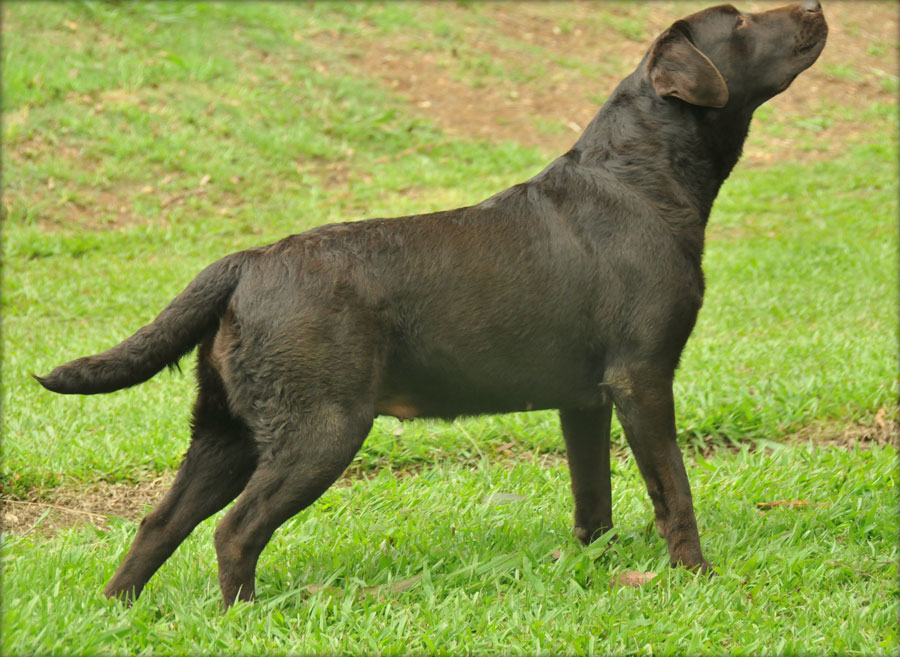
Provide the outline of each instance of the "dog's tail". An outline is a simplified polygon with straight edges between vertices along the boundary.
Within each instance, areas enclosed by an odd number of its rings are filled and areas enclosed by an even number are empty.
[[[111,392],[147,381],[166,366],[173,366],[207,334],[216,328],[240,279],[242,269],[249,256],[246,251],[230,255],[208,266],[160,313],[156,319],[116,346],[102,353],[77,359],[56,368],[45,377],[31,375],[48,390],[63,394],[94,394]]]

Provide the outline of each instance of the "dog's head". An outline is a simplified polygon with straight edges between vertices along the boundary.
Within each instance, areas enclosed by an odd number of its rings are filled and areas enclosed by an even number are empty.
[[[729,5],[717,6],[692,15],[676,22],[655,41],[646,60],[646,72],[655,91],[662,97],[674,97],[695,105],[714,108],[733,106],[753,109],[787,88],[797,75],[813,64],[825,46],[828,29],[818,0],[805,0],[800,3],[760,13],[744,13]]]

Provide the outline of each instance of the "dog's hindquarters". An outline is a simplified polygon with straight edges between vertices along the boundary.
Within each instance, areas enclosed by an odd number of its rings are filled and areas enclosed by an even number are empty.
[[[375,413],[375,394],[383,365],[379,323],[351,289],[305,268],[306,260],[287,253],[253,269],[237,288],[208,355],[201,350],[202,366],[210,365],[223,380],[228,399],[228,410],[248,426],[258,456],[255,468],[235,503],[215,529],[220,585],[225,606],[254,597],[257,559],[279,525],[314,502],[345,470],[369,433]]]
[[[379,325],[368,308],[345,285],[316,270],[321,263],[289,249],[288,241],[247,267],[226,304],[219,324],[201,342],[197,365],[199,392],[194,411],[192,443],[169,494],[144,521],[128,555],[104,591],[109,596],[136,598],[146,582],[197,524],[238,497],[233,507],[220,522],[215,533],[221,589],[226,606],[254,595],[256,561],[275,530],[287,519],[312,503],[340,476],[366,438],[373,421],[375,386],[380,377]]]

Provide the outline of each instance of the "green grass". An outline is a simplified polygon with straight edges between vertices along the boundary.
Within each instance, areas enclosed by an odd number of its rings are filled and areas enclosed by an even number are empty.
[[[122,522],[109,531],[71,530],[51,541],[11,537],[4,544],[3,646],[7,653],[69,654],[73,653],[294,654],[320,653],[455,654],[603,653],[608,654],[890,654],[896,650],[897,559],[896,452],[890,449],[828,451],[814,448],[725,454],[696,462],[690,469],[705,550],[721,573],[709,582],[665,565],[665,544],[647,525],[652,513],[637,469],[631,458],[616,463],[613,489],[619,541],[583,548],[571,538],[567,469],[524,463],[502,470],[485,461],[470,469],[448,462],[408,478],[387,470],[330,490],[313,509],[287,522],[268,546],[259,563],[258,603],[236,606],[221,618],[211,523],[204,523],[166,564],[131,610],[105,599],[98,593],[125,549],[134,527]],[[660,575],[642,589],[609,589],[611,579],[626,570],[656,571]],[[803,499],[811,506],[758,511],[757,502]],[[517,495],[515,500],[492,505],[490,495],[499,492]]]
[[[679,438],[687,446],[743,445],[705,460],[693,449],[688,464],[705,550],[722,574],[710,583],[664,568],[665,545],[646,529],[651,506],[617,428],[614,487],[618,543],[582,549],[570,537],[571,503],[565,466],[542,467],[532,456],[564,452],[554,413],[517,414],[444,423],[378,420],[348,479],[278,532],[259,565],[261,601],[220,615],[210,521],[201,526],[151,583],[134,608],[125,610],[98,595],[133,536],[134,523],[115,521],[112,530],[77,529],[53,537],[5,536],[2,643],[5,653],[459,653],[896,653],[896,450],[834,451],[810,446],[767,453],[747,450],[820,424],[836,429],[873,424],[880,408],[895,409],[897,382],[897,141],[894,103],[846,106],[826,97],[801,115],[761,109],[750,140],[777,137],[822,155],[816,160],[737,168],[713,209],[705,258],[707,299],[675,380]],[[356,54],[320,35],[389,39],[400,52],[466,41],[467,30],[492,30],[494,6],[350,3],[7,3],[3,9],[3,494],[32,497],[53,486],[108,481],[139,482],[175,468],[187,444],[192,358],[138,388],[98,397],[58,397],[41,390],[28,374],[107,348],[147,322],[205,265],[222,255],[327,222],[429,211],[472,203],[536,173],[554,154],[532,147],[452,136],[356,67]],[[543,85],[536,63],[585,79],[585,97],[608,93],[579,52],[565,57],[504,34],[491,41],[492,55],[467,45],[438,65],[474,88],[499,83]],[[609,28],[611,38],[644,40],[642,7],[622,14],[598,8],[591,22]],[[646,588],[609,591],[607,581],[626,569],[664,573]],[[566,23],[566,5],[531,6],[564,34],[587,23]],[[845,123],[870,126],[844,143],[823,142],[821,130]],[[755,502],[799,498],[824,505],[757,512]],[[532,124],[549,136],[560,130],[557,117],[536,116]],[[500,506],[484,502],[493,491],[526,496]],[[614,51],[596,66],[626,72]],[[517,458],[497,460],[502,445]]]

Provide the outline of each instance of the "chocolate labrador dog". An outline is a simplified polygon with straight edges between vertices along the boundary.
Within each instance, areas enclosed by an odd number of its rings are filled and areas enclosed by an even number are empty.
[[[129,552],[104,592],[131,601],[197,524],[238,497],[214,533],[224,605],[253,598],[257,559],[276,528],[316,500],[342,473],[366,438],[376,416],[451,418],[468,415],[558,408],[569,460],[575,504],[575,536],[585,544],[612,527],[609,455],[610,419],[615,407],[653,503],[657,528],[666,539],[671,563],[706,572],[712,568],[702,554],[689,485],[676,437],[672,386],[674,373],[702,302],[704,229],[716,194],[737,161],[755,108],[780,92],[817,59],[826,41],[827,27],[818,0],[753,14],[720,5],[677,21],[655,40],[635,71],[621,82],[571,149],[534,177],[473,206],[425,215],[326,225],[266,246],[229,255],[207,267],[149,324],[111,350],[65,363],[38,381],[49,390],[70,394],[105,393],[141,383],[198,346],[198,395],[193,409],[192,440],[170,492],[142,522]]]

